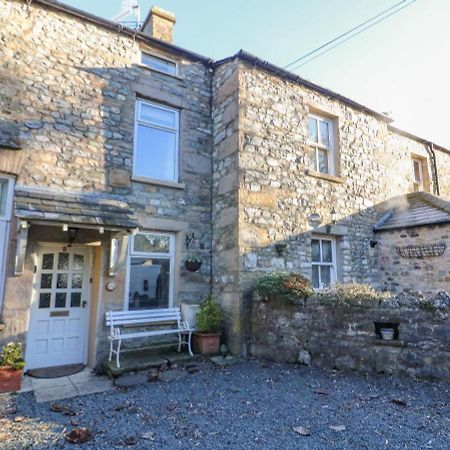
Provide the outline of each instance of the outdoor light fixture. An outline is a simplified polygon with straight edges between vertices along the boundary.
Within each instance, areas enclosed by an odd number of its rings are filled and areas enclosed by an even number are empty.
[[[336,224],[337,220],[337,214],[335,209],[334,208],[330,211],[331,221],[334,224]]]
[[[378,242],[374,240],[370,240],[370,241],[369,243],[371,248],[374,248],[377,244]]]
[[[69,240],[70,244],[72,244],[76,238],[78,232],[78,228],[74,228],[70,227],[68,229]]]
[[[285,250],[287,246],[287,244],[283,243],[278,243],[274,245],[277,252],[280,257],[283,256]]]
[[[191,244],[193,244],[196,238],[194,233],[193,231],[190,237],[188,234],[186,234],[185,239],[186,248],[190,248]]]

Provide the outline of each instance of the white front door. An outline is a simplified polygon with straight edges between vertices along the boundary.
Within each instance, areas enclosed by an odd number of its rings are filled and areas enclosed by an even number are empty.
[[[26,359],[27,369],[82,363],[86,362],[90,281],[90,249],[66,247],[41,247],[37,255],[37,262],[32,301],[30,311],[30,322],[26,350]]]

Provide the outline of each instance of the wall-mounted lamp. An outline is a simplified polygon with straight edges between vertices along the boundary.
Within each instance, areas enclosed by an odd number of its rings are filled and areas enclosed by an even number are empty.
[[[72,244],[76,238],[78,232],[78,228],[74,228],[70,227],[68,228],[69,242],[71,244]]]
[[[371,248],[374,248],[378,243],[378,241],[372,240],[370,240],[369,243]]]
[[[194,232],[193,231],[190,237],[188,234],[186,234],[185,239],[186,248],[188,249],[195,241],[196,240]]]
[[[333,207],[332,210],[330,212],[331,222],[332,224],[336,224],[337,220],[337,214],[335,209]]]
[[[287,244],[283,243],[278,243],[274,245],[277,252],[280,257],[283,256],[285,250],[287,246]]]

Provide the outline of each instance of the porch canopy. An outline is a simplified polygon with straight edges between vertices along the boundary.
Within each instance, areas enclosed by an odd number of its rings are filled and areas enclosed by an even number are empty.
[[[136,217],[129,205],[116,197],[118,196],[90,193],[70,193],[59,191],[42,190],[29,187],[16,187],[14,197],[15,215],[20,221],[16,255],[16,274],[22,273],[27,241],[28,227],[30,223],[46,225],[60,226],[66,230],[73,228],[98,229],[100,233],[107,231],[115,232],[111,239],[111,259],[117,258],[113,255],[117,250],[117,240],[120,235],[137,233],[139,225]],[[114,261],[110,261],[113,266]]]

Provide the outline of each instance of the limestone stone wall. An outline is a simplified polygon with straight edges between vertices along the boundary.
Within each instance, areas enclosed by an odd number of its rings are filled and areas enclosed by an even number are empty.
[[[0,118],[17,125],[22,148],[21,153],[22,162],[16,184],[60,191],[118,194],[136,211],[142,229],[172,232],[177,234],[175,304],[182,302],[199,302],[210,289],[211,253],[211,221],[212,143],[210,69],[204,62],[151,44],[35,3],[16,0],[0,0],[0,59],[2,63],[0,69],[1,91]],[[180,109],[180,181],[174,186],[139,182],[132,179],[132,164],[136,96]],[[179,62],[180,76],[169,76],[139,65],[139,47]],[[200,273],[188,273],[182,261],[189,254],[199,254],[203,263]],[[123,287],[107,294],[102,284],[103,298],[111,305],[122,304],[125,296]],[[6,282],[18,289],[31,282],[28,276],[14,277],[10,263]],[[4,306],[8,311],[20,306],[15,296],[6,294]],[[194,247],[186,249],[185,236],[194,233],[196,239]],[[10,250],[9,261],[13,262],[14,254]],[[28,296],[20,302],[31,301]],[[26,332],[24,326],[17,333]]]
[[[312,299],[308,300],[305,305],[286,305],[264,302],[258,297],[254,296],[252,315],[251,355],[272,360],[307,363],[322,367],[391,374],[399,374],[422,378],[435,378],[450,381],[450,329],[448,325],[450,310],[450,297],[446,294],[440,294],[424,306],[424,301],[414,296],[409,297],[401,296],[394,300],[390,300],[378,307],[333,307],[321,305]],[[386,323],[398,323],[399,339],[392,341],[382,341],[375,331],[375,322]]]
[[[213,252],[212,256],[213,272],[213,293],[221,304],[225,317],[227,341],[233,352],[241,354],[242,336],[242,303],[240,298],[239,279],[240,272],[239,263],[239,201],[238,197],[239,179],[239,152],[241,136],[239,128],[239,75],[238,63],[219,67],[214,74],[213,87],[213,182],[212,186],[213,196],[212,222],[213,226]]]
[[[381,289],[400,293],[413,287],[426,295],[431,295],[440,291],[450,292],[450,225],[446,224],[429,227],[419,227],[397,230],[379,232],[376,236],[378,253],[378,263]],[[434,257],[414,258],[404,258],[397,252],[396,247],[400,246],[434,244],[442,244],[446,246],[443,255]]]

